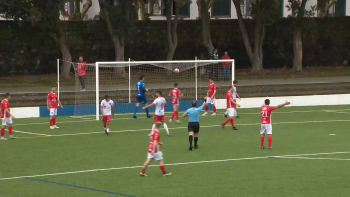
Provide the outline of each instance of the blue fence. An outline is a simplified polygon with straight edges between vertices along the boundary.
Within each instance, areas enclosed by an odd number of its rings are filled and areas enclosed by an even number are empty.
[[[134,107],[135,107],[135,103],[115,103],[114,108],[115,113],[133,113]],[[96,114],[96,110],[95,107],[97,106],[91,104],[91,105],[78,105],[80,114],[87,115],[91,115]],[[62,110],[59,106],[58,109],[58,116],[73,116],[75,111],[75,105],[66,105]],[[183,111],[186,110],[191,107],[192,100],[189,100],[185,101],[180,101],[179,110],[179,111]],[[40,108],[39,106],[40,117],[50,117],[49,112],[46,107],[42,106]],[[169,112],[173,110],[173,109],[172,105],[170,101],[168,101],[164,111]],[[200,100],[196,102],[198,107],[202,105],[204,100]],[[143,106],[142,103],[138,109],[138,113],[143,112],[142,109]],[[150,113],[154,112],[155,108],[156,107],[151,107],[153,108],[149,108]],[[210,104],[209,109],[212,109],[212,106]]]

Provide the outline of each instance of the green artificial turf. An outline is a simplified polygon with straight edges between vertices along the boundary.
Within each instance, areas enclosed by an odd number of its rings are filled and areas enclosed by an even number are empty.
[[[300,196],[349,196],[350,136],[349,127],[350,121],[350,106],[322,106],[318,107],[291,107],[275,110],[272,117],[274,150],[260,149],[260,109],[238,109],[239,119],[234,119],[238,131],[231,130],[229,124],[223,131],[219,125],[225,120],[222,109],[217,116],[200,116],[199,150],[188,151],[187,118],[180,118],[181,124],[168,124],[172,136],[167,138],[165,130],[161,129],[161,142],[165,143],[161,150],[164,156],[165,169],[174,175],[163,178],[155,160],[147,170],[148,177],[140,177],[139,173],[147,155],[148,135],[152,126],[152,119],[146,119],[144,113],[138,113],[138,119],[134,120],[131,114],[117,115],[112,118],[110,136],[105,135],[100,121],[62,117],[57,117],[57,125],[61,128],[50,131],[47,118],[14,119],[14,135],[19,139],[0,142],[1,155],[0,170],[0,196],[40,197],[63,196],[71,197],[122,196],[115,193],[141,197],[173,197],[184,196],[188,197],[255,196],[263,197]],[[86,188],[106,191],[114,193],[90,190]],[[165,119],[170,118],[168,112]],[[267,146],[267,136],[264,144]],[[34,179],[20,178],[29,177]],[[68,185],[81,186],[74,187]]]

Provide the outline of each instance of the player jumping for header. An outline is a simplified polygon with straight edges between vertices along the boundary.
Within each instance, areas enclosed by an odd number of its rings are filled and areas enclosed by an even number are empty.
[[[15,139],[15,138],[12,134],[12,128],[13,124],[12,119],[15,118],[11,115],[10,110],[9,100],[11,96],[10,97],[10,93],[6,93],[5,95],[5,99],[2,100],[1,105],[1,115],[2,123],[1,132],[1,136],[0,140],[7,140],[4,136],[5,129],[8,124],[8,129],[9,139]]]
[[[110,100],[108,95],[105,95],[104,100],[102,100],[101,105],[102,119],[104,130],[107,136],[109,133],[110,125],[111,115],[115,116],[114,115],[114,103],[111,99]]]
[[[206,107],[206,112],[203,114],[204,116],[208,114],[208,107],[209,103],[211,103],[213,107],[213,112],[215,112],[211,115],[215,116],[216,114],[216,108],[215,104],[216,96],[216,87],[215,83],[214,83],[212,78],[210,78],[209,81],[207,96]]]
[[[232,98],[233,88],[235,87],[231,86],[229,89],[229,90],[226,95],[227,113],[229,117],[221,124],[221,125],[224,130],[224,126],[229,122],[231,122],[232,128],[232,130],[238,130],[234,125],[234,119],[233,121],[234,114],[234,110],[235,112],[234,106],[236,106],[240,107],[240,105],[236,103],[234,99]]]
[[[163,175],[164,176],[168,176],[172,174],[167,172],[166,172],[164,167],[163,156],[161,151],[160,150],[159,146],[160,146],[164,145],[158,140],[160,140],[159,129],[160,131],[161,122],[156,122],[155,125],[154,129],[152,129],[152,131],[149,136],[150,137],[149,140],[148,150],[147,159],[139,175],[144,177],[148,175],[145,174],[146,170],[146,169],[150,162],[154,159],[157,161],[159,161],[159,167]]]
[[[54,86],[51,87],[51,91],[52,92],[48,93],[47,100],[47,108],[50,112],[50,129],[56,129],[60,128],[56,126],[57,107],[57,101],[63,110],[63,106],[58,98],[58,96],[56,92],[56,87]]]
[[[264,149],[264,140],[265,134],[268,134],[268,148],[271,149],[273,148],[271,146],[272,142],[272,134],[271,115],[272,117],[271,112],[275,109],[277,109],[290,104],[291,103],[286,101],[286,102],[277,106],[269,106],[270,104],[270,100],[268,99],[265,100],[265,106],[264,104],[261,108],[262,119],[261,120],[261,128],[260,132],[261,136],[261,149]]]
[[[142,103],[146,106],[147,106],[147,102],[146,95],[145,93],[149,90],[145,89],[145,83],[143,82],[145,78],[144,75],[141,75],[139,78],[140,81],[136,84],[137,91],[136,96],[136,105],[134,109],[134,113],[133,118],[135,119],[137,118],[136,115],[137,110],[140,104],[141,103]],[[151,118],[151,115],[150,117],[148,109],[144,110],[146,111],[147,118]]]
[[[163,124],[163,126],[166,131],[168,136],[170,136],[170,134],[166,122],[165,124],[164,109],[165,108],[167,104],[165,98],[162,97],[162,92],[160,91],[156,91],[156,95],[157,97],[152,104],[151,104],[147,106],[142,108],[142,110],[144,110],[151,107],[156,106],[154,119],[154,123],[152,127],[152,130],[156,129],[155,128],[155,123],[158,122],[162,122]]]
[[[174,115],[176,120],[175,123],[180,123],[180,121],[178,119],[179,100],[180,97],[182,96],[179,89],[178,88],[178,83],[175,83],[174,85],[174,89],[173,89],[169,92],[169,96],[172,97],[173,111],[169,120],[169,123],[172,123],[172,119],[174,118]]]

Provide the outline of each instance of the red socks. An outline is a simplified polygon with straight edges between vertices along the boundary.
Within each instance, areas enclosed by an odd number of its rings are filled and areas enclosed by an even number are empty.
[[[264,146],[264,136],[261,136],[261,146]]]
[[[143,175],[146,171],[146,169],[144,168],[142,168],[141,172]]]
[[[206,111],[208,111],[208,106],[206,106]]]
[[[8,134],[11,135],[12,135],[12,127],[8,127]]]
[[[1,128],[1,137],[4,137],[5,128]]]
[[[232,120],[231,118],[227,118],[223,123],[223,125],[225,125]]]
[[[54,126],[51,124],[53,123],[53,119],[50,119],[50,126]]]
[[[178,120],[178,111],[176,111],[175,114],[175,119]]]
[[[234,123],[233,119],[232,118],[230,121],[233,129],[234,126],[235,128]]]
[[[167,173],[166,172],[164,166],[159,166],[159,167],[163,174]]]
[[[216,112],[216,107],[217,106],[213,105],[213,110],[215,114]]]
[[[53,125],[56,125],[56,118],[53,118]]]
[[[172,120],[174,117],[176,113],[177,112],[173,111],[170,118]]]
[[[268,137],[268,146],[271,147],[272,141],[272,136],[270,134]]]

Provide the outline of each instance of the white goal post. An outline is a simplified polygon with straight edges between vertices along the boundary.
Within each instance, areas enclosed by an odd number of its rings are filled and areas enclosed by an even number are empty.
[[[235,78],[235,65],[233,59],[223,60],[198,60],[176,61],[131,61],[130,58],[128,62],[95,62],[95,90],[96,120],[99,120],[100,116],[100,103],[102,99],[100,96],[100,91],[104,91],[100,88],[101,84],[101,80],[107,81],[104,79],[100,78],[108,76],[110,78],[120,78],[119,80],[127,81],[128,87],[128,102],[132,103],[132,89],[133,91],[131,80],[136,80],[132,76],[133,68],[142,68],[140,72],[147,78],[158,78],[163,80],[154,82],[160,88],[164,88],[163,84],[170,88],[172,86],[164,83],[166,82],[170,83],[188,81],[183,88],[187,88],[191,87],[195,89],[195,100],[198,100],[199,92],[198,94],[199,84],[199,75],[205,75],[208,70],[213,76],[213,70],[216,69],[216,78],[219,77],[218,69],[223,66],[219,63],[226,62],[230,62],[231,64],[230,68],[231,72],[229,78],[225,81],[230,81],[230,85]],[[128,77],[115,75],[115,76],[109,75],[114,71],[118,72],[118,67]],[[166,71],[149,74],[153,77],[147,76],[149,70],[150,73],[152,69],[160,69],[160,68]],[[114,89],[119,87],[112,87],[114,83],[107,83],[112,85],[108,88]],[[156,89],[149,85],[145,87]],[[207,79],[203,84],[207,85]],[[148,83],[146,78],[145,84]]]

